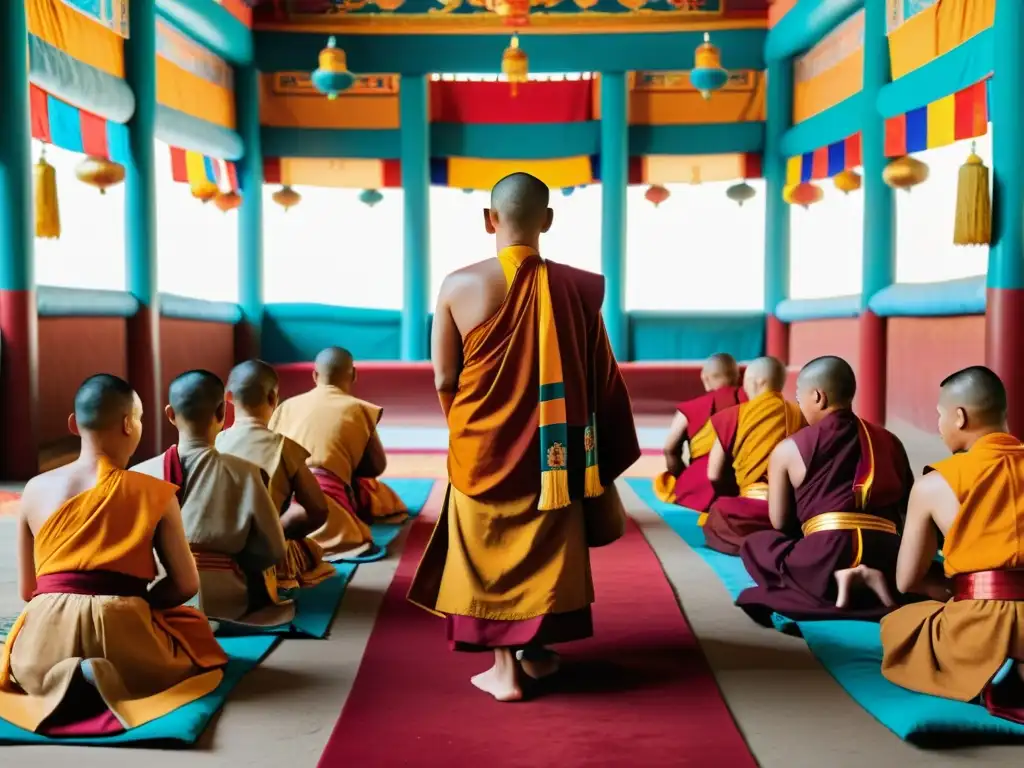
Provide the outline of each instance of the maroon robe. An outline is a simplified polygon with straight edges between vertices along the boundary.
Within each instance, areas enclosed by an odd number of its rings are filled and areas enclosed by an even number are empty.
[[[837,590],[834,573],[860,563],[883,572],[895,595],[895,571],[900,541],[898,534],[865,529],[820,531],[804,536],[799,532],[762,531],[749,535],[742,544],[740,555],[747,570],[757,585],[741,592],[736,603],[757,621],[770,627],[772,611],[796,620],[839,619],[877,620],[887,611],[873,594],[856,594],[852,605],[844,610],[836,607]],[[861,512],[889,520],[900,530],[914,478],[902,443],[886,429],[861,421],[849,410],[840,410],[793,436],[806,468],[805,480],[795,489],[796,517],[801,525],[819,515],[831,512]],[[856,488],[868,484],[863,507],[858,509]]]

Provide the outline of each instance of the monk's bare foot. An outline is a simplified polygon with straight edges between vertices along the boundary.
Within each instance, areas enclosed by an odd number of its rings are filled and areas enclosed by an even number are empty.
[[[517,652],[516,657],[520,662],[523,670],[528,676],[536,680],[540,680],[556,674],[560,670],[561,660],[558,654],[545,648],[522,650]]]
[[[881,571],[866,566],[862,564],[853,568],[836,571],[834,575],[837,583],[838,593],[835,607],[842,609],[849,607],[852,593],[855,589],[866,588],[875,594],[883,605],[887,608],[895,607],[896,603],[892,596],[884,576]]]
[[[495,653],[495,663],[492,668],[471,678],[471,683],[479,689],[493,696],[498,702],[514,702],[522,700],[523,694],[517,678],[517,666],[510,650],[506,649],[497,649]]]

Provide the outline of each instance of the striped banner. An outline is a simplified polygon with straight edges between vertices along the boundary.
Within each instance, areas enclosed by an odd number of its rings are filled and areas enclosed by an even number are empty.
[[[58,99],[34,85],[30,85],[31,134],[34,139],[66,150],[104,159],[123,164],[128,161],[128,131],[125,125],[111,122],[94,114],[82,110]]]
[[[978,137],[987,134],[989,117],[989,77],[956,93],[898,116],[885,120],[885,157],[896,157],[948,145],[960,140]]]
[[[861,135],[859,132],[844,139],[813,151],[789,158],[787,162],[787,172],[786,181],[787,185],[819,179],[830,178],[846,170],[852,170],[862,164],[861,143]]]
[[[236,163],[214,158],[195,152],[176,147],[169,147],[173,182],[186,183],[192,186],[206,182],[215,183],[222,192],[238,191],[239,187]]]
[[[129,0],[60,0],[63,4],[86,16],[126,40],[129,36]]]
[[[200,44],[195,42],[161,19],[157,19],[156,26],[157,55],[174,64],[194,76],[226,90],[233,90],[233,70],[229,64]]]

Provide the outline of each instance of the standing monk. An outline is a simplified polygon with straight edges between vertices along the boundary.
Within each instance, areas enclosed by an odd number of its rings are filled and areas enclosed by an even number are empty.
[[[376,550],[369,527],[374,521],[401,523],[407,516],[404,505],[392,492],[376,480],[386,469],[387,458],[376,428],[384,411],[379,407],[355,397],[350,393],[357,377],[352,355],[345,349],[330,346],[316,356],[313,377],[315,386],[311,391],[288,399],[275,411],[268,426],[302,446],[310,455],[307,462],[329,502],[327,523],[310,537],[322,547],[328,559],[367,556]],[[370,482],[378,494],[389,493],[390,503],[371,506],[372,497],[359,489],[364,479]]]
[[[27,605],[16,621],[0,653],[0,718],[26,730],[62,735],[99,735],[142,725],[215,690],[228,659],[215,640],[205,616],[183,604],[198,592],[199,578],[184,532],[174,485],[124,469],[141,440],[142,403],[126,381],[101,373],[86,380],[77,392],[69,427],[81,440],[81,453],[74,462],[36,477],[27,484],[19,505],[18,538],[19,590]],[[64,729],[55,729],[51,717],[61,707]],[[166,575],[159,580],[154,552],[158,553]]]
[[[484,212],[485,229],[496,236],[498,257],[458,270],[444,279],[431,330],[436,387],[449,425],[449,489],[441,514],[410,591],[411,601],[446,618],[448,637],[456,650],[494,650],[494,667],[472,679],[472,684],[503,702],[522,699],[517,658],[527,676],[539,678],[557,671],[557,657],[545,645],[587,638],[592,634],[591,605],[594,598],[587,545],[607,544],[622,534],[625,519],[613,481],[640,456],[628,393],[610,347],[600,311],[604,290],[602,277],[544,260],[538,255],[540,235],[552,225],[548,187],[531,175],[518,172],[502,179],[492,190],[491,207]]]
[[[925,468],[926,473],[913,487],[895,576],[900,591],[925,593],[938,598],[902,607],[882,619],[883,673],[888,680],[911,690],[965,702],[980,700],[992,714],[1024,724],[1024,570],[1024,492],[1024,444],[1006,432],[1007,399],[1003,384],[991,370],[977,365],[954,374],[941,383],[938,407],[938,427],[944,442],[955,455]],[[950,582],[933,579],[930,568],[938,545],[937,531],[943,535],[944,571]]]
[[[736,602],[756,620],[770,627],[772,611],[796,620],[853,618],[876,619],[892,608],[900,527],[914,478],[903,445],[891,432],[860,420],[851,410],[856,388],[855,373],[844,359],[826,355],[804,365],[797,380],[797,402],[809,426],[779,444],[771,454],[768,472],[770,521],[775,530],[752,532],[742,543],[740,554],[747,571],[758,585],[743,591]],[[851,590],[866,583],[874,589]]]
[[[768,513],[768,460],[776,446],[805,425],[798,405],[786,401],[781,393],[785,383],[786,371],[783,363],[772,357],[761,357],[749,365],[744,374],[743,386],[749,401],[714,415],[710,421],[715,438],[707,464],[708,479],[719,490],[738,488],[738,496],[721,496],[712,504],[706,517],[702,521],[707,547],[728,554],[738,554],[743,538],[754,531],[771,529]]]
[[[715,491],[707,476],[707,462],[715,437],[710,424],[711,417],[717,413],[746,401],[746,395],[739,383],[738,367],[734,358],[726,353],[716,353],[707,360],[701,372],[701,380],[706,392],[703,396],[679,403],[664,448],[667,470],[653,480],[655,492],[660,499],[700,512],[706,512],[715,498]],[[688,443],[689,463],[683,464],[683,449]]]

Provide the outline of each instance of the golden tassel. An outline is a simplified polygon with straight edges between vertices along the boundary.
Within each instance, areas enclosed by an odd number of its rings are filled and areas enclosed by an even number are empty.
[[[603,494],[604,488],[600,479],[599,466],[595,464],[591,466],[586,467],[585,474],[585,497],[590,498],[596,498]]]
[[[35,205],[35,234],[36,238],[59,239],[61,232],[55,169],[45,160],[45,151],[34,167]]]
[[[953,243],[958,246],[979,245],[988,245],[991,241],[991,205],[989,189],[989,170],[982,160],[975,152],[975,146],[972,141],[971,153],[959,171]]]
[[[705,512],[700,514],[698,517],[697,523],[699,527],[704,527],[708,518],[708,513]]]
[[[568,472],[564,470],[549,470],[541,473],[541,489],[537,507],[538,511],[548,511],[567,507],[571,503],[569,494],[568,479]]]

